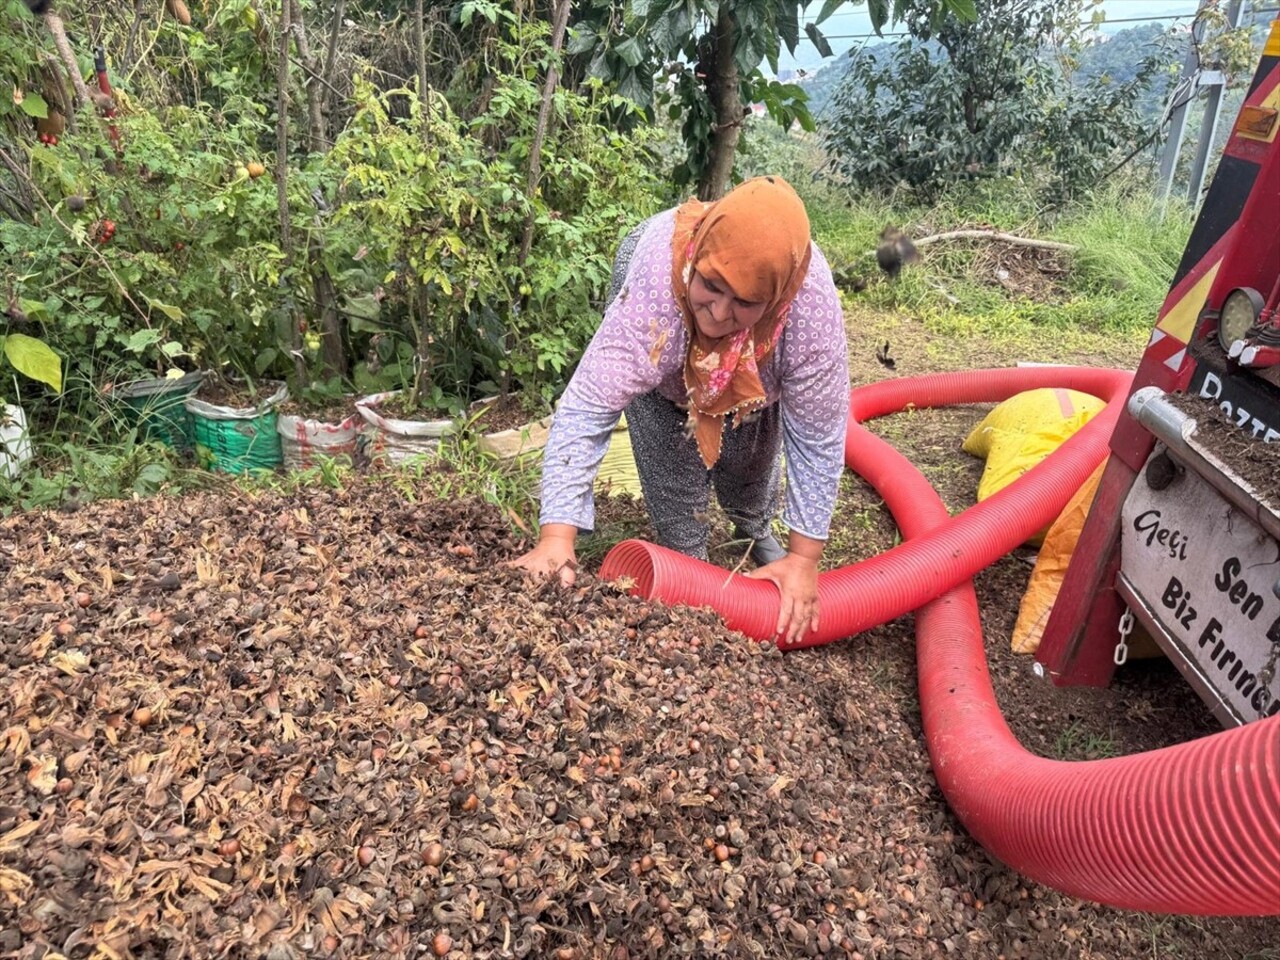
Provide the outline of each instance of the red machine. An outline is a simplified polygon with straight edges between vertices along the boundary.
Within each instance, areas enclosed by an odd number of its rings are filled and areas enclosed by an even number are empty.
[[[1135,376],[1127,409],[1111,437],[1111,454],[1038,653],[1039,667],[1059,685],[1107,685],[1127,652],[1126,639],[1135,621],[1141,622],[1228,727],[1280,713],[1280,498],[1234,468],[1178,394],[1213,402],[1254,446],[1245,456],[1280,476],[1280,440],[1280,38],[1279,18],[1273,23],[1260,63]]]

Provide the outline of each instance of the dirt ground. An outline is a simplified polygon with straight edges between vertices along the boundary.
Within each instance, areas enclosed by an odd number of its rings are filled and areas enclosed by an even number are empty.
[[[1264,444],[1251,437],[1250,434],[1228,419],[1216,403],[1196,397],[1181,397],[1177,404],[1196,420],[1196,438],[1252,486],[1259,499],[1271,506],[1280,505],[1280,475],[1277,471],[1279,457],[1275,443]]]
[[[710,614],[640,602],[586,576],[572,592],[531,584],[499,565],[523,547],[499,511],[471,502],[419,502],[410,483],[359,479],[344,490],[312,489],[292,495],[204,494],[9,518],[0,531],[0,957],[603,957],[1071,958],[1075,960],[1176,957],[1263,960],[1280,957],[1277,921],[1161,917],[1100,908],[1019,878],[970,841],[935,786],[920,727],[910,616],[822,649],[783,654],[725,631]],[[1009,638],[1032,555],[1005,558],[977,579],[997,697],[1017,736],[1035,753],[1071,760],[1142,751],[1216,731],[1210,712],[1165,661],[1130,664],[1106,691],[1062,691],[1033,679],[1028,659],[1009,653]],[[971,503],[981,466],[957,449],[980,408],[902,414],[875,425],[925,469],[953,510]],[[947,350],[909,322],[889,331],[899,359],[892,373],[874,358],[884,326],[854,334],[855,379],[972,365],[980,345]],[[851,563],[893,544],[895,532],[880,502],[859,479],[846,476],[827,564]],[[582,554],[588,572],[610,542],[648,530],[641,504],[613,498],[600,504],[600,535]],[[738,561],[723,521],[716,521],[721,563]]]

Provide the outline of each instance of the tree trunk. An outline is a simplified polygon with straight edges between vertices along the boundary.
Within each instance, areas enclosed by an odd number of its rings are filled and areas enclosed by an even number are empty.
[[[79,67],[69,42],[62,18],[53,9],[44,13],[44,22],[54,40],[55,47],[67,70],[75,93],[76,107],[90,101],[90,95],[86,84],[80,73]]]
[[[422,113],[422,121],[421,128],[424,145],[430,146],[432,133],[431,126],[432,117],[431,92],[428,83],[424,0],[416,0],[414,25],[416,64],[419,100]]]
[[[337,293],[333,281],[324,264],[323,258],[324,248],[323,239],[317,234],[312,238],[310,253],[313,291],[321,334],[322,357],[326,378],[337,376],[346,379],[348,372],[348,361],[344,343],[344,331],[337,305]]]
[[[299,0],[290,0],[292,26],[297,44],[299,57],[306,69],[308,76],[304,86],[307,101],[309,122],[309,150],[314,153],[323,151],[327,138],[321,102],[320,80],[321,76],[319,65],[312,56]]]
[[[134,0],[134,15],[129,30],[122,62],[124,69],[131,71],[135,64],[135,55],[136,43],[143,18],[146,13],[146,5],[145,0]]]
[[[423,399],[432,393],[433,382],[431,364],[430,347],[433,340],[430,313],[425,289],[416,276],[410,280],[409,287],[410,294],[409,311],[416,333],[416,344],[415,367],[413,384],[405,405],[406,412],[419,410]]]
[[[541,178],[541,152],[549,126],[554,95],[559,77],[557,59],[562,48],[572,0],[557,0],[552,27],[552,61],[548,68],[533,140],[530,149],[526,192],[531,205],[525,219],[517,263],[523,268],[531,248],[534,220],[532,203]]]
[[[291,28],[291,4],[287,0],[282,4],[280,42],[277,69],[277,133],[276,183],[283,263],[281,273],[281,285],[286,307],[290,346],[295,368],[296,388],[299,393],[308,386],[301,330],[293,298],[288,288],[293,281],[292,273],[294,260],[287,192],[289,83],[289,52]]]
[[[428,102],[425,32],[424,23],[425,13],[423,0],[416,0],[414,21],[416,68],[418,83],[418,92],[421,103],[425,106]]]
[[[312,235],[308,245],[309,271],[311,275],[316,317],[319,323],[324,377],[345,376],[347,372],[347,360],[344,347],[342,326],[338,310],[336,288],[323,262],[324,239],[317,233]],[[328,145],[327,132],[322,104],[322,83],[327,83],[329,78],[320,74],[308,41],[299,0],[290,0],[292,27],[299,55],[309,76],[305,88],[307,100],[310,133],[309,148],[311,152],[323,152]],[[339,18],[343,12],[339,9],[336,13]]]
[[[965,90],[963,98],[963,109],[966,128],[971,135],[976,135],[980,128],[978,117],[979,96],[973,88],[969,87]]]
[[[741,98],[739,70],[733,53],[736,24],[727,4],[721,4],[714,32],[714,62],[711,75],[707,82],[715,118],[711,147],[707,166],[699,180],[698,195],[704,201],[718,200],[725,193],[731,177],[744,114]]]
[[[323,76],[324,88],[322,95],[326,115],[332,120],[335,106],[332,102],[332,96],[334,92],[333,84],[339,38],[345,12],[346,0],[337,0],[334,11],[329,37]],[[336,139],[337,132],[336,123],[331,139]]]

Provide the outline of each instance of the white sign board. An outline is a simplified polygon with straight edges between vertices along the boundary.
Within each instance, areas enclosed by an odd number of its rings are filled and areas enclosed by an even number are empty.
[[[1169,640],[1241,723],[1280,713],[1280,661],[1280,601],[1274,590],[1280,575],[1280,544],[1225,500],[1208,482],[1189,469],[1163,490],[1150,489],[1143,469],[1123,507],[1121,572],[1144,601]]]

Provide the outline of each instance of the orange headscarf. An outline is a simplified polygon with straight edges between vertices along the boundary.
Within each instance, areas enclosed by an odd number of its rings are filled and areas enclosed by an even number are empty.
[[[673,288],[690,339],[683,377],[690,401],[690,423],[701,455],[708,469],[718,460],[725,416],[734,412],[738,417],[763,407],[767,399],[759,374],[759,366],[774,349],[786,323],[791,305],[807,275],[811,255],[809,222],[801,199],[781,177],[769,176],[747,180],[722,199],[709,204],[694,199],[677,208],[673,246]],[[768,304],[760,321],[752,328],[714,339],[699,333],[689,300],[688,287],[694,272],[727,285],[739,299]]]

